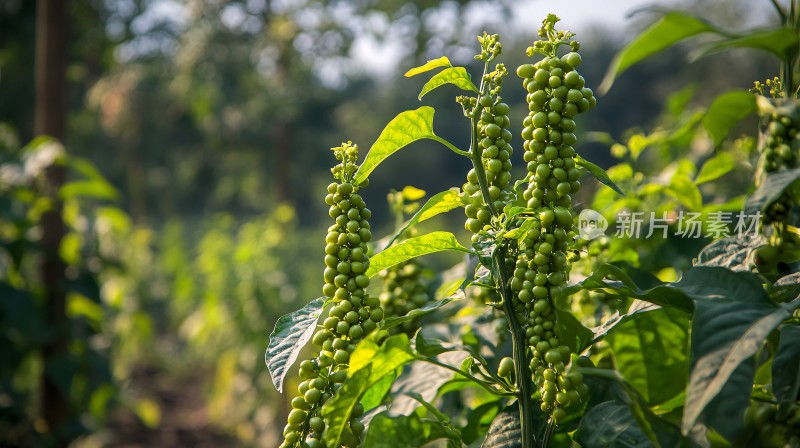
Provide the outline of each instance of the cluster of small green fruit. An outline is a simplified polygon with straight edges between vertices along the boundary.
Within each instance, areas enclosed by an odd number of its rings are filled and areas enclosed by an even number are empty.
[[[329,184],[325,201],[330,206],[329,215],[335,220],[326,237],[324,281],[323,294],[333,302],[327,317],[312,337],[312,342],[319,350],[315,357],[301,362],[299,375],[302,381],[298,388],[299,395],[292,400],[292,410],[289,414],[281,448],[322,448],[326,446],[323,439],[325,424],[320,414],[323,404],[337,392],[347,377],[347,368],[351,355],[359,341],[376,329],[384,314],[378,299],[367,295],[366,290],[370,281],[365,273],[369,266],[367,243],[371,238],[368,220],[372,214],[357,191],[365,185],[354,185],[352,181],[357,167],[358,147],[349,142],[333,149],[336,158],[342,162],[332,169],[336,182]],[[358,418],[364,413],[359,403],[352,411],[348,427],[342,434],[342,445],[350,448],[360,446],[359,437],[365,428]]]

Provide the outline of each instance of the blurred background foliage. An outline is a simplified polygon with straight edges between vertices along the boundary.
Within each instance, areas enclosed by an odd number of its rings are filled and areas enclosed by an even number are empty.
[[[323,197],[333,159],[327,149],[349,139],[367,149],[386,123],[399,111],[417,107],[418,82],[400,76],[409,68],[444,54],[458,64],[471,64],[476,35],[483,30],[502,33],[506,66],[517,67],[542,17],[531,17],[525,30],[511,27],[514,2],[401,0],[90,0],[69,2],[67,136],[63,145],[33,138],[36,1],[10,0],[0,2],[0,306],[0,445],[35,446],[44,443],[31,397],[37,395],[32,373],[43,368],[37,349],[48,332],[38,319],[36,265],[43,256],[38,228],[45,195],[37,189],[37,167],[63,163],[71,174],[61,193],[68,232],[60,248],[71,283],[67,307],[75,340],[70,359],[58,373],[75,406],[76,418],[70,437],[83,445],[274,446],[288,409],[285,397],[275,393],[263,363],[263,351],[276,318],[319,295],[321,244],[328,219]],[[726,89],[746,87],[777,72],[774,62],[755,52],[730,52],[687,64],[683,47],[630,69],[580,126],[589,159],[607,168],[615,182],[632,190],[676,171],[692,177],[714,148],[698,129],[671,139],[701,106]],[[393,159],[391,170],[378,170],[365,194],[378,236],[390,233],[395,223],[385,199],[388,191],[413,185],[433,193],[462,184],[468,163],[431,144],[421,142]],[[653,17],[642,13],[624,24],[599,24],[580,30],[587,85],[598,85],[614,53]],[[596,208],[667,209],[682,198],[651,189],[620,204],[593,185],[578,203]],[[699,9],[724,29],[741,29],[753,21],[753,5],[745,0],[678,4],[682,9]],[[436,91],[425,99],[437,109],[436,133],[462,146],[468,145],[461,113],[450,91]],[[726,183],[702,189],[707,202],[742,195],[749,178],[748,142],[740,141],[733,152],[739,172]],[[672,254],[641,246],[647,270],[669,269]],[[513,115],[521,116],[525,99],[513,80],[506,90]],[[698,248],[662,244],[660,250],[680,252],[688,262]],[[369,62],[385,52],[383,67]],[[451,227],[460,228],[460,216],[451,216]],[[640,155],[645,147],[660,148]]]

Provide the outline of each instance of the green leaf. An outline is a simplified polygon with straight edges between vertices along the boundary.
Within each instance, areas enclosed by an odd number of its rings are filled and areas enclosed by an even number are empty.
[[[708,55],[721,51],[736,48],[749,48],[761,50],[773,54],[783,61],[788,61],[791,54],[798,44],[798,33],[787,27],[779,27],[781,28],[762,29],[756,30],[744,35],[736,36],[707,44],[699,48],[690,54],[690,60],[695,60]]]
[[[570,312],[557,308],[556,311],[557,322],[559,330],[559,339],[569,346],[572,353],[581,353],[584,349],[588,347],[593,337],[592,331],[586,327]]]
[[[397,151],[409,144],[421,139],[435,137],[433,126],[434,108],[427,106],[423,106],[416,110],[404,111],[391,120],[383,130],[368,152],[367,156],[355,174],[354,183],[359,184],[368,178],[369,174],[382,162]]]
[[[503,411],[496,415],[480,448],[518,448],[522,447],[519,411],[519,405],[515,402],[506,407]],[[541,438],[547,424],[547,416],[542,413],[537,406],[533,406],[533,428],[530,429],[537,439]]]
[[[621,314],[617,311],[603,322],[599,325],[591,329],[594,335],[594,339],[589,343],[592,345],[606,337],[615,327],[629,321],[634,318],[639,314],[661,309],[661,307],[649,302],[636,299],[630,306],[628,310],[625,314]]]
[[[576,155],[575,158],[576,163],[586,169],[599,181],[605,185],[611,188],[622,196],[626,196],[622,191],[609,177],[607,173],[603,169],[596,165],[590,162],[578,155]]]
[[[451,302],[465,298],[464,290],[459,290],[453,296],[447,297],[437,301],[427,303],[421,307],[413,309],[403,316],[394,316],[386,318],[383,324],[383,329],[388,329],[402,324],[433,312],[441,308]]]
[[[368,338],[361,342],[351,356],[351,361],[348,377],[339,392],[323,405],[321,412],[327,427],[324,436],[325,443],[329,446],[339,446],[343,436],[347,437],[346,433],[354,406],[359,402],[364,393],[386,376],[391,374],[398,368],[414,360],[406,334],[398,334],[387,338],[382,345],[378,346]],[[353,360],[362,360],[356,367]]]
[[[391,237],[386,247],[391,246],[397,238],[401,236],[407,229],[411,228],[417,224],[441,214],[465,205],[464,200],[459,189],[454,187],[454,188],[441,192],[431,197],[410,220]]]
[[[615,326],[606,339],[612,349],[617,367],[622,375],[640,392],[650,405],[656,405],[666,401],[683,391],[688,370],[688,360],[687,353],[688,345],[689,315],[681,311],[665,308],[661,308],[650,312],[633,314],[624,322]]]
[[[760,236],[757,238],[745,238],[731,237],[719,239],[714,241],[702,249],[698,255],[695,266],[713,266],[722,267],[734,271],[750,272],[750,264],[748,257],[751,251],[767,242]]]
[[[449,250],[462,251],[460,252],[471,253],[471,251],[460,244],[451,232],[438,231],[421,236],[410,238],[375,255],[370,260],[370,265],[366,273],[370,278],[383,270],[413,258],[432,253]]]
[[[725,139],[732,128],[745,117],[756,111],[756,106],[755,95],[749,92],[743,91],[730,91],[717,96],[714,100],[703,118],[703,125],[714,141],[715,145],[719,145]]]
[[[690,211],[699,211],[702,207],[702,196],[696,184],[685,174],[678,172],[676,172],[672,177],[669,185],[667,189],[668,193],[684,205]]]
[[[264,357],[273,382],[278,392],[282,392],[283,380],[289,368],[295,361],[301,350],[312,336],[316,327],[317,321],[322,311],[325,298],[321,297],[312,301],[303,308],[294,312],[285,315],[279,318],[270,337],[268,347]]]
[[[418,97],[420,99],[431,91],[445,84],[452,84],[463,90],[476,92],[479,92],[478,88],[473,84],[469,75],[464,67],[450,67],[433,76],[423,87]]]
[[[385,376],[367,390],[361,400],[361,402],[364,408],[365,412],[367,412],[373,409],[382,403],[386,395],[390,390],[397,376],[397,370]]]
[[[800,392],[800,326],[793,324],[786,324],[780,328],[780,339],[772,366],[773,391],[778,402],[778,420],[782,422],[788,415]]]
[[[749,398],[755,372],[755,364],[753,356],[766,339],[768,334],[792,313],[789,307],[779,307],[773,304],[761,286],[761,281],[757,275],[744,272],[731,273],[731,275],[706,277],[706,288],[717,291],[713,296],[695,299],[696,303],[691,332],[691,352],[692,366],[686,393],[686,403],[682,423],[683,434],[688,434],[698,421],[707,424],[729,440],[734,440],[742,429],[743,413]]]
[[[487,431],[502,406],[502,401],[496,400],[482,404],[469,412],[468,421],[462,432],[462,437],[465,443],[470,444],[476,440]]]
[[[609,67],[599,89],[600,94],[608,92],[616,78],[631,66],[650,56],[663,50],[687,38],[706,32],[717,32],[717,30],[706,22],[698,18],[679,12],[669,12],[658,21],[640,34],[629,44],[616,55]]]
[[[452,67],[452,65],[447,57],[444,56],[437,59],[427,61],[427,63],[421,66],[413,68],[407,71],[404,76],[407,77],[411,77],[416,75],[422,73],[441,67]]]
[[[728,152],[718,152],[715,156],[707,160],[703,165],[698,175],[694,180],[697,185],[714,180],[730,172],[735,166],[735,160]]]
[[[782,171],[768,175],[764,181],[748,199],[745,205],[745,212],[749,214],[753,214],[757,212],[762,212],[773,202],[782,196],[787,189],[792,188],[800,181],[800,168],[794,168],[794,169]]]
[[[118,193],[116,189],[107,182],[102,182],[94,180],[77,180],[67,182],[60,187],[59,194],[61,198],[67,200],[80,197],[84,197],[112,201],[118,199]]]
[[[635,447],[648,448],[653,447],[653,443],[637,424],[629,407],[622,403],[615,401],[608,401],[594,407],[585,414],[581,424],[575,435],[575,439],[581,446],[592,447],[625,448],[631,448]]]
[[[446,438],[457,442],[460,438],[457,430],[434,419],[422,418],[416,413],[409,415],[391,416],[385,411],[376,415],[371,421],[367,430],[363,446],[373,448],[418,448],[438,439]]]

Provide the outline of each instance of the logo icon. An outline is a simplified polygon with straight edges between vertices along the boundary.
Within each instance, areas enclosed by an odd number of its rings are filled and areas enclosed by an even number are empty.
[[[604,235],[609,223],[600,213],[591,209],[585,209],[580,212],[578,219],[578,227],[581,238],[588,240],[594,239]]]

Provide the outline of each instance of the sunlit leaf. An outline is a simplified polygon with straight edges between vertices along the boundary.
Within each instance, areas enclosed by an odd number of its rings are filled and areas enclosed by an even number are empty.
[[[372,277],[383,270],[413,258],[424,255],[437,252],[451,250],[469,253],[472,252],[460,244],[451,232],[438,231],[416,237],[410,238],[390,247],[375,255],[370,260],[370,265],[366,273],[367,276]]]
[[[418,97],[420,99],[431,91],[445,84],[451,84],[463,90],[477,92],[480,90],[473,84],[469,75],[464,67],[450,67],[433,76],[423,87]]]
[[[435,137],[433,126],[434,108],[427,106],[423,106],[418,109],[403,112],[399,114],[388,123],[370,149],[365,159],[355,174],[354,180],[357,185],[363,182],[376,167],[387,158],[405,146],[420,139]]]
[[[715,156],[707,160],[703,165],[699,173],[695,179],[695,183],[699,185],[700,184],[714,180],[730,172],[735,166],[735,161],[732,155],[726,152],[718,152]]]
[[[667,189],[668,193],[683,204],[689,211],[699,211],[702,207],[702,196],[696,184],[685,174],[676,172],[672,177],[669,185]]]
[[[410,220],[397,231],[389,240],[387,247],[389,246],[408,229],[421,222],[464,205],[464,202],[459,189],[454,187],[454,188],[441,192],[431,197]]]
[[[452,65],[447,57],[444,56],[437,59],[430,60],[425,64],[421,66],[413,68],[407,71],[404,75],[406,77],[411,77],[416,75],[422,73],[441,67],[452,67]]]
[[[607,173],[603,169],[596,165],[590,162],[578,155],[576,155],[575,158],[576,163],[581,166],[588,170],[596,179],[605,185],[611,188],[622,196],[626,196],[622,191],[609,177]]]
[[[755,95],[749,92],[743,91],[731,91],[722,94],[716,97],[708,109],[703,119],[703,125],[714,141],[715,145],[719,145],[727,136],[733,127],[745,117],[756,111],[756,106]]]
[[[416,201],[423,198],[427,192],[418,188],[411,186],[405,186],[401,192],[404,200],[407,201]]]
[[[721,51],[736,48],[749,48],[761,50],[773,54],[783,61],[787,61],[793,49],[796,49],[798,42],[798,35],[796,31],[786,27],[763,29],[755,30],[747,34],[733,37],[710,43],[702,46],[690,54],[690,60],[694,60]]]
[[[312,301],[303,308],[283,316],[279,318],[270,337],[268,347],[264,357],[273,382],[278,392],[282,392],[283,380],[288,370],[294,362],[302,349],[314,333],[317,321],[322,311],[325,297],[321,297]]]
[[[324,437],[327,446],[339,446],[343,436],[347,432],[353,408],[367,390],[400,367],[406,364],[414,359],[407,336],[403,334],[388,337],[377,349],[361,342],[350,358],[362,359],[358,368],[351,363],[347,379],[337,394],[325,403],[321,411],[327,427]],[[369,360],[365,364],[362,360]]]
[[[616,78],[631,66],[652,55],[657,53],[687,38],[706,32],[718,32],[715,28],[701,19],[679,12],[670,12],[640,34],[614,57],[599,88],[601,94],[606,93],[611,87]]]

